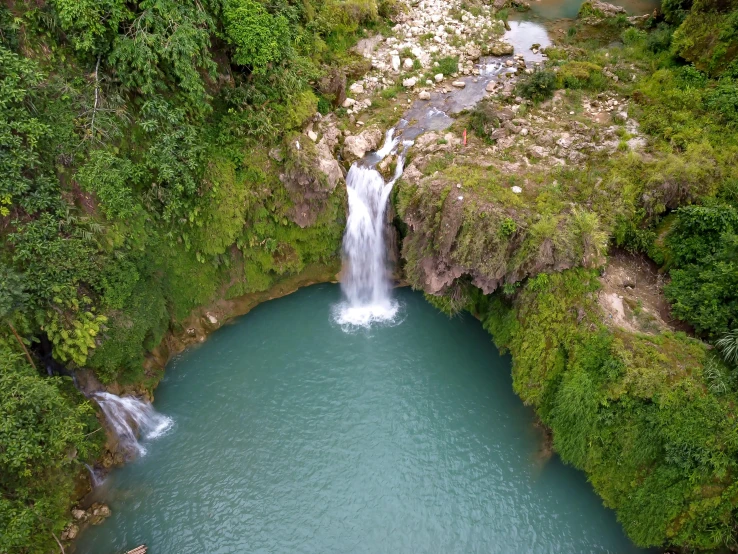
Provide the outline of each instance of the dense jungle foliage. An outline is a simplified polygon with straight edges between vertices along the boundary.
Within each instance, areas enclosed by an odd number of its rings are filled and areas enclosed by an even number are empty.
[[[362,62],[346,48],[368,27],[380,25],[379,11],[386,15],[394,9],[392,2],[317,0],[303,2],[240,0],[50,0],[35,2],[10,1],[0,4],[0,426],[0,552],[39,553],[58,549],[56,541],[68,520],[76,478],[86,472],[83,463],[97,458],[104,438],[91,405],[73,386],[68,369],[91,367],[102,382],[141,383],[150,378],[143,371],[143,357],[195,307],[216,299],[264,290],[281,277],[336,258],[345,216],[340,192],[316,209],[316,223],[302,230],[291,218],[292,197],[279,178],[281,168],[292,160],[268,153],[317,111],[319,103],[329,108],[337,92],[321,85],[321,79]]]

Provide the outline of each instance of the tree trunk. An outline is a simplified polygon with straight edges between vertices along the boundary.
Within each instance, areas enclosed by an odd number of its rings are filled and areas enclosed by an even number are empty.
[[[29,362],[34,369],[37,369],[25,345],[22,341],[16,330],[9,321],[8,324],[12,331],[18,342],[22,348]]]

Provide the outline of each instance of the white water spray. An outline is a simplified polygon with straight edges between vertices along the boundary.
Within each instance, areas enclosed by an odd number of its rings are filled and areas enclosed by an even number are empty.
[[[105,391],[93,394],[123,446],[131,452],[142,456],[146,454],[146,449],[137,441],[139,435],[148,440],[156,438],[164,434],[174,424],[172,419],[155,411],[151,404],[131,396],[120,397]]]
[[[404,148],[398,157],[395,173],[392,179],[386,183],[381,175],[375,168],[376,164],[396,149],[400,141],[394,137],[394,128],[387,132],[383,148],[351,166],[346,179],[348,195],[349,213],[343,241],[344,265],[341,285],[346,300],[338,306],[336,320],[340,325],[367,326],[376,321],[391,321],[397,313],[398,305],[391,297],[391,289],[387,266],[384,236],[384,221],[386,206],[392,187],[402,174],[404,162]],[[406,149],[412,142],[406,142],[402,144]]]

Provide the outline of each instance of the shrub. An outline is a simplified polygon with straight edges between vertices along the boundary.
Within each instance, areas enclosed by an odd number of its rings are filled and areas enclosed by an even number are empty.
[[[127,159],[120,159],[108,151],[98,150],[92,153],[87,164],[81,168],[77,175],[77,179],[85,190],[95,193],[102,209],[109,218],[117,218],[124,220],[133,216],[140,207],[134,199],[132,184],[141,179],[142,169]]]
[[[706,95],[705,102],[706,108],[717,114],[720,119],[727,125],[734,126],[738,125],[738,81],[730,78],[723,78],[719,82],[716,88],[711,91]]]
[[[459,72],[458,63],[458,56],[448,56],[438,60],[438,72],[442,73],[445,75],[450,75]]]
[[[494,107],[492,103],[487,101],[482,101],[477,104],[470,114],[470,126],[477,136],[484,138],[488,138],[489,134],[496,128],[500,126],[500,122],[495,113]]]
[[[706,206],[690,206],[677,209],[675,222],[665,240],[672,260],[671,281],[663,290],[672,304],[673,313],[679,318],[692,324],[698,332],[714,338],[738,325],[738,212],[732,206],[714,203]]]
[[[738,329],[734,329],[727,332],[715,343],[722,355],[725,361],[738,369]]]
[[[517,94],[525,98],[535,101],[543,101],[551,97],[556,89],[556,74],[548,70],[538,70],[524,79],[518,82],[516,89]]]
[[[607,83],[601,67],[593,63],[578,61],[572,61],[561,66],[558,73],[558,81],[561,87],[566,88],[575,89],[603,90]]]
[[[232,59],[235,63],[252,68],[254,72],[259,73],[265,71],[269,63],[281,60],[286,56],[290,46],[291,35],[288,20],[282,15],[272,16],[262,4],[253,0],[231,0],[224,11],[224,19],[227,37],[230,43],[234,45],[235,51]]]
[[[663,0],[661,7],[661,11],[663,12],[665,20],[669,23],[675,25],[680,25],[686,17],[693,4],[693,0]]]

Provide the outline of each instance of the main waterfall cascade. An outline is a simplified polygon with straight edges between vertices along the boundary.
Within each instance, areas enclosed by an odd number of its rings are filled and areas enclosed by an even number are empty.
[[[398,155],[396,168],[392,179],[387,183],[375,166],[388,155],[396,151],[400,145],[400,140],[394,136],[394,129],[390,129],[386,135],[385,142],[381,149],[352,165],[346,178],[348,195],[349,213],[343,240],[344,265],[341,282],[342,289],[345,300],[337,307],[336,320],[340,325],[355,326],[368,326],[373,322],[394,320],[398,310],[398,303],[391,298],[391,288],[384,237],[386,205],[393,186],[402,174],[406,150],[413,141],[402,141],[402,149]]]
[[[155,411],[151,404],[135,397],[129,396],[122,397],[106,392],[94,393],[93,398],[97,401],[116,434],[122,446],[132,454],[142,456],[146,454],[146,448],[137,440],[139,435],[148,440],[154,439],[162,435],[172,427],[173,423],[172,419]]]

